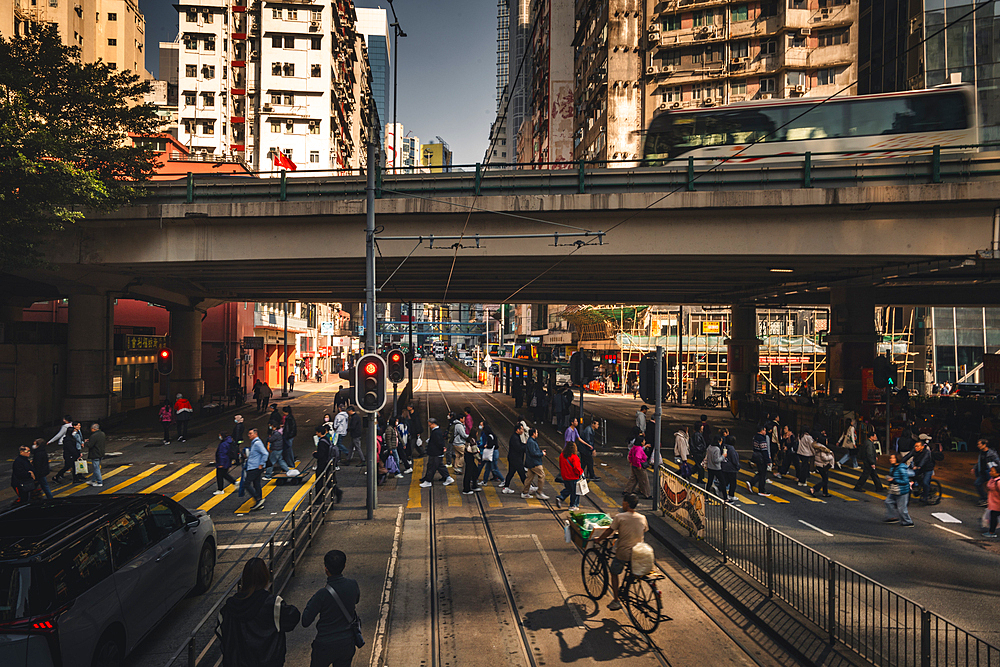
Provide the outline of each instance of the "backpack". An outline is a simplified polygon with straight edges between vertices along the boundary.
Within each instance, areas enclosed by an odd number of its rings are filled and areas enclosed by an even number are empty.
[[[167,422],[172,421],[172,409],[168,406],[165,405],[160,407],[159,414],[159,420],[162,422]]]

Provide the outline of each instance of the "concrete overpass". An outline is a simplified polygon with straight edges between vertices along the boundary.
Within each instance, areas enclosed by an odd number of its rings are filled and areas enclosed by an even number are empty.
[[[860,393],[860,368],[872,364],[874,304],[997,304],[1000,248],[1000,157],[943,158],[936,152],[924,158],[848,163],[783,162],[776,165],[714,169],[711,165],[611,170],[497,171],[398,176],[381,181],[377,200],[379,301],[716,303],[734,305],[731,345],[742,364],[730,367],[736,394],[748,390],[757,369],[754,307],[759,304],[831,304],[828,363],[831,389],[851,403]],[[319,174],[286,180],[204,179],[151,184],[146,200],[111,214],[90,215],[48,247],[50,268],[9,276],[7,298],[14,301],[70,296],[69,386],[79,394],[68,401],[74,414],[100,413],[100,354],[106,356],[108,298],[141,298],[171,307],[171,335],[180,368],[179,386],[200,395],[200,309],[224,300],[363,300],[365,199],[361,178]]]

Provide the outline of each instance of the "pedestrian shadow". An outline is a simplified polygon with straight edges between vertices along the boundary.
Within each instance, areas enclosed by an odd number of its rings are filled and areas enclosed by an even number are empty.
[[[580,660],[607,662],[629,657],[636,657],[649,654],[650,648],[649,639],[634,627],[611,617],[598,618],[601,607],[587,596],[576,595],[568,597],[564,605],[531,611],[525,615],[525,626],[532,630],[553,630],[560,646],[560,663],[571,663]],[[563,631],[583,629],[583,635],[577,646],[569,646]],[[580,629],[579,621],[585,625]]]

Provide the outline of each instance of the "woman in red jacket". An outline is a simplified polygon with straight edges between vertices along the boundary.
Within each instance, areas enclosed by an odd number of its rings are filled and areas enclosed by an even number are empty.
[[[560,456],[560,473],[565,487],[556,498],[557,507],[561,508],[564,500],[568,497],[570,501],[569,509],[573,511],[579,509],[579,497],[576,489],[578,480],[582,477],[583,473],[575,442],[567,442]]]

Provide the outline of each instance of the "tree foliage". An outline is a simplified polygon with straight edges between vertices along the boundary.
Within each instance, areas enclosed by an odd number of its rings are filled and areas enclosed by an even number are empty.
[[[141,193],[142,184],[153,170],[153,155],[147,148],[133,146],[128,134],[149,134],[157,131],[158,123],[153,106],[141,103],[149,85],[132,72],[112,70],[107,63],[81,63],[79,48],[64,46],[55,27],[39,25],[33,34],[0,41],[0,270],[40,264],[42,244],[48,241],[58,243],[58,232],[82,218],[84,207],[110,211],[125,204]]]

